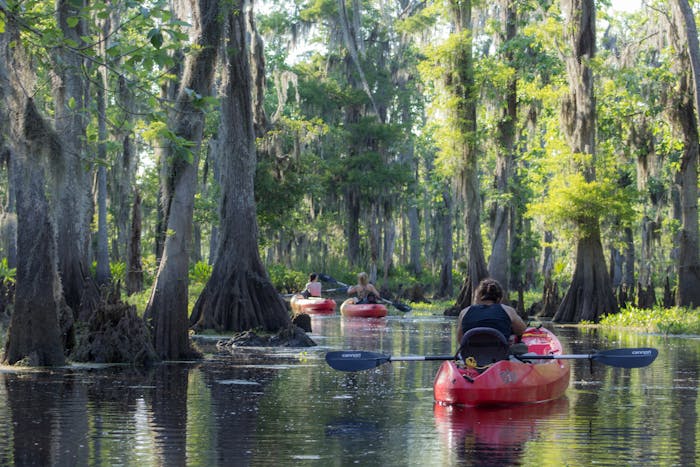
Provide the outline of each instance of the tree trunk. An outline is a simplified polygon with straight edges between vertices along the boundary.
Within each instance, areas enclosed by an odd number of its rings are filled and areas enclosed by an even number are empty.
[[[360,244],[359,227],[360,205],[359,195],[355,186],[349,186],[346,191],[347,227],[346,225],[347,250],[348,260],[351,266],[356,266],[359,262]]]
[[[45,189],[44,163],[52,158],[59,157],[60,145],[55,134],[38,114],[33,102],[25,98],[20,126],[13,132],[16,149],[13,167],[14,183],[17,189],[18,234],[17,247],[19,260],[16,273],[15,307],[12,314],[5,348],[4,363],[13,364],[23,360],[33,366],[46,366],[61,365],[65,363],[63,344],[59,320],[60,310],[60,281],[58,275],[55,236]]]
[[[552,276],[554,268],[553,250],[551,246],[553,239],[553,235],[551,231],[544,231],[544,238],[545,247],[543,251],[542,270],[542,275],[544,280],[542,300],[542,306],[538,316],[550,318],[554,316],[561,303],[561,300],[558,294],[558,285],[553,280]]]
[[[510,284],[510,225],[512,209],[509,194],[514,162],[514,144],[516,132],[517,112],[517,84],[516,77],[512,76],[508,82],[504,98],[505,103],[501,117],[498,123],[498,137],[499,141],[494,182],[497,197],[492,208],[492,246],[488,266],[489,273],[494,279],[498,280],[504,289],[504,296],[507,297]],[[506,0],[504,24],[506,25],[505,38],[506,45],[516,38],[516,12],[513,0]],[[505,47],[505,61],[515,68],[512,47]]]
[[[408,216],[409,242],[409,269],[417,276],[422,273],[421,252],[420,229],[420,224],[418,214],[418,210],[414,203],[411,203],[408,209],[407,218]]]
[[[109,170],[109,179],[111,207],[116,213],[114,221],[117,236],[116,247],[111,251],[113,259],[128,261],[130,238],[130,215],[132,211],[134,192],[136,168],[138,160],[137,153],[135,149],[133,134],[131,130],[133,117],[136,113],[134,100],[125,78],[121,75],[117,81],[117,90],[118,107],[123,110],[119,117],[119,121],[123,122],[121,126],[114,130],[114,137],[121,148],[121,152],[115,159]]]
[[[369,229],[369,248],[370,252],[368,273],[370,282],[376,285],[377,275],[377,264],[380,257],[380,241],[381,235],[380,230],[379,219],[383,217],[379,211],[381,208],[378,203],[372,201],[368,221]]]
[[[108,240],[107,211],[107,153],[106,149],[107,131],[106,98],[105,94],[108,84],[107,69],[101,66],[97,71],[99,82],[97,87],[98,133],[98,150],[97,191],[96,195],[98,208],[97,225],[98,225],[96,243],[96,270],[95,279],[98,286],[104,286],[110,283],[111,279]],[[103,45],[106,36],[108,36],[109,31],[103,31]],[[106,60],[106,55],[102,49],[102,57]]]
[[[51,172],[55,188],[54,198],[57,202],[54,215],[57,232],[59,267],[64,296],[75,317],[88,316],[97,304],[95,300],[96,290],[89,274],[88,264],[90,228],[93,209],[91,197],[91,174],[85,167],[85,153],[86,129],[88,122],[88,80],[84,72],[85,64],[81,55],[63,48],[56,48],[53,87],[54,91],[55,127],[63,148],[63,160],[60,168]],[[76,18],[81,18],[81,11],[85,6],[84,1],[58,0],[56,12],[58,24],[65,38],[73,41],[78,47],[84,43],[82,38],[88,34],[86,20],[82,19],[76,23],[70,23]],[[91,294],[90,299],[84,299],[85,292]]]
[[[211,276],[196,304],[189,323],[197,329],[206,328],[240,331],[259,328],[272,333],[290,325],[290,318],[284,303],[270,281],[258,253],[258,236],[254,190],[254,178],[256,166],[255,138],[251,96],[251,76],[248,52],[250,32],[246,30],[246,23],[252,24],[252,20],[246,20],[252,12],[251,4],[242,1],[235,4],[232,12],[227,15],[227,52],[224,58],[225,64],[222,80],[221,125],[219,131],[222,152],[220,156],[222,181],[221,186],[222,196],[220,207],[221,226],[218,252]],[[261,68],[262,63],[254,63]]]
[[[391,216],[387,216],[387,222],[385,223],[384,236],[384,255],[383,263],[384,267],[383,284],[387,285],[390,271],[393,266],[393,259],[395,246],[396,228],[393,218]]]
[[[442,260],[440,266],[440,271],[439,280],[436,297],[451,297],[453,293],[453,277],[452,270],[454,257],[453,252],[453,240],[452,236],[453,230],[453,218],[452,195],[449,186],[445,186],[443,190],[443,198],[444,206],[438,208],[438,223],[442,229],[441,236],[442,246],[440,250],[442,254]]]
[[[28,67],[31,60],[24,53],[15,22],[7,22],[5,32],[0,35],[0,86],[5,106],[0,107],[0,121],[7,122],[9,152],[12,156],[10,160],[10,190],[16,197],[17,229],[17,253],[15,303],[5,343],[3,362],[10,365],[25,360],[29,365],[48,366],[64,364],[64,344],[71,340],[62,335],[62,323],[68,329],[73,329],[72,313],[62,307],[61,286],[57,268],[56,235],[47,194],[46,172],[54,168],[53,163],[63,159],[61,143],[56,133],[39,113],[33,101],[27,94],[27,89],[34,89],[34,74]]]
[[[640,223],[640,237],[639,260],[635,281],[635,254],[632,230],[626,231],[625,236],[628,246],[626,253],[632,255],[631,262],[629,256],[626,260],[625,282],[629,297],[633,296],[633,290],[636,284],[646,287],[650,286],[652,281],[652,266],[654,262],[655,252],[659,250],[654,243],[659,240],[658,224],[651,217],[653,212],[659,213],[662,208],[663,197],[649,185],[649,180],[660,177],[661,161],[654,151],[655,137],[648,119],[644,116],[636,119],[632,124],[629,139],[630,150],[636,154],[637,188],[639,192],[649,193],[648,203],[644,203],[646,207]]]
[[[680,31],[684,31],[680,35],[686,43],[688,59],[690,61],[693,79],[693,90],[692,94],[695,99],[695,106],[696,112],[700,113],[700,46],[694,14],[692,9],[689,4],[688,0],[675,0],[673,10],[674,20]]]
[[[128,296],[143,290],[143,268],[141,260],[141,235],[142,229],[141,218],[141,196],[137,191],[134,196],[134,200],[132,208],[130,234],[127,252],[126,292]]]
[[[579,240],[577,248],[576,266],[572,282],[554,318],[554,322],[567,323],[574,323],[584,320],[592,322],[596,322],[604,315],[617,311],[617,303],[610,287],[610,279],[605,263],[603,249],[598,236],[593,235],[586,238]]]
[[[609,248],[610,258],[609,275],[611,279],[611,285],[613,289],[617,289],[622,282],[623,257],[620,251],[616,247],[611,245]]]
[[[172,154],[165,159],[172,162],[165,170],[169,197],[165,199],[167,233],[163,253],[150,299],[146,309],[145,318],[151,325],[155,349],[160,358],[172,360],[191,357],[193,353],[188,336],[188,293],[189,249],[191,245],[194,196],[196,190],[198,157],[201,145],[205,115],[201,105],[195,101],[195,95],[206,96],[211,94],[218,48],[222,31],[222,21],[220,17],[219,2],[215,0],[192,1],[193,40],[200,48],[199,52],[186,58],[172,121],[173,133],[192,144],[189,155],[183,153],[184,148],[171,148]]]
[[[456,46],[453,62],[449,71],[448,86],[449,92],[459,103],[455,105],[454,125],[461,137],[456,143],[461,153],[462,166],[458,177],[461,197],[464,203],[464,210],[467,256],[467,268],[464,289],[472,294],[480,281],[489,275],[484,255],[481,233],[481,204],[477,164],[476,135],[476,93],[474,87],[474,74],[472,44],[472,0],[454,0],[450,2],[451,20],[456,35],[465,35]],[[465,302],[457,304],[462,307]],[[467,298],[471,302],[471,295]]]
[[[635,256],[634,236],[631,228],[627,227],[625,229],[625,244],[626,244],[623,268],[622,283],[628,290],[633,287],[635,283],[634,279],[635,263],[636,254]]]
[[[681,214],[682,226],[679,237],[678,266],[678,286],[676,294],[676,302],[677,306],[694,307],[700,306],[700,248],[698,222],[698,157],[699,147],[697,123],[700,110],[700,53],[694,15],[686,0],[676,0],[673,4],[673,14],[678,34],[671,34],[676,48],[683,55],[679,60],[679,75],[680,86],[674,111],[677,116],[676,121],[677,127],[681,129],[684,142],[684,151],[679,169]],[[688,62],[692,71],[692,76],[688,71]]]
[[[595,134],[596,110],[593,73],[590,63],[594,58],[596,50],[595,35],[595,4],[593,0],[562,0],[562,10],[570,20],[565,26],[565,34],[573,54],[565,58],[569,83],[569,95],[563,100],[561,118],[572,154],[590,154],[590,162],[580,164],[580,169],[588,182],[595,181]],[[554,317],[555,322],[577,322],[584,320],[596,322],[599,317],[618,311],[600,240],[599,213],[592,213],[584,219],[578,221],[579,236],[575,271],[570,285],[561,304]]]

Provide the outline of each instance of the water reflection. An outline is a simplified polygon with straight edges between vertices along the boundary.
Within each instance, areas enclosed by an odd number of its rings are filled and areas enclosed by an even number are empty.
[[[423,465],[427,466],[498,465],[694,465],[698,454],[698,373],[700,340],[554,326],[568,354],[621,347],[659,347],[658,360],[646,369],[620,369],[573,359],[571,381],[566,397],[550,403],[496,410],[433,407],[432,382],[440,362],[395,362],[362,372],[341,373],[327,366],[323,357],[327,350],[359,348],[395,355],[445,355],[453,352],[454,320],[440,317],[417,318],[401,315],[378,320],[349,320],[336,316],[312,318],[312,337],[320,346],[306,349],[239,349],[220,353],[213,344],[203,348],[208,359],[194,363],[168,363],[149,369],[75,367],[36,371],[0,368],[0,465],[67,465],[228,466]]]
[[[562,416],[569,410],[568,398],[563,398],[543,403],[508,407],[452,407],[434,403],[435,422],[438,432],[454,454],[458,462],[465,465],[490,466],[520,465],[525,443],[539,436],[539,428],[547,419]]]

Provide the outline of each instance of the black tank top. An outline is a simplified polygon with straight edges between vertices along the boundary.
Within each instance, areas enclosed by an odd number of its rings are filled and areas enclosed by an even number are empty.
[[[512,333],[512,322],[508,314],[500,304],[484,305],[486,304],[476,304],[470,306],[468,310],[463,317],[462,322],[462,332],[465,333],[469,330],[476,327],[486,327],[493,328],[499,331],[508,339]]]

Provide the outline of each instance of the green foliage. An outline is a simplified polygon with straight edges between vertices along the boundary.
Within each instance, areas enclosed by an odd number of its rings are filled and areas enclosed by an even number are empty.
[[[320,20],[329,17],[333,17],[337,15],[337,2],[330,0],[312,0],[308,5],[301,13],[300,18],[305,21],[312,22]]]
[[[696,308],[692,309],[681,307],[664,308],[657,306],[651,309],[641,309],[629,306],[616,314],[608,315],[601,319],[599,325],[603,327],[619,327],[632,328],[652,332],[659,332],[665,334],[700,334],[700,309]]]
[[[268,273],[273,286],[281,293],[292,293],[301,291],[308,280],[308,273],[292,270],[287,268],[282,265],[273,265],[268,267]]]
[[[122,262],[110,262],[110,272],[113,282],[120,281],[123,285],[126,278],[126,263]]]
[[[443,315],[445,310],[451,307],[455,304],[454,300],[435,300],[428,303],[412,303],[411,305],[412,307],[411,316],[415,317],[424,316]]]
[[[16,272],[16,268],[9,268],[7,257],[0,259],[0,282],[11,284],[15,283]]]
[[[209,279],[211,275],[213,267],[205,262],[200,261],[195,264],[190,266],[189,271],[189,275],[190,285],[194,284],[198,284],[205,285]]]
[[[191,164],[194,160],[191,150],[195,143],[175,134],[164,121],[152,121],[142,133],[142,136],[156,145],[162,144],[166,142],[172,146],[174,154]]]
[[[575,173],[567,176],[556,177],[550,183],[548,193],[542,202],[532,203],[529,207],[530,213],[543,219],[546,226],[552,229],[569,226],[570,231],[582,237],[591,236],[599,226],[599,216],[603,215],[613,217],[624,224],[628,222],[633,218],[632,201],[629,193],[609,181],[586,181],[581,173]]]
[[[143,316],[147,305],[151,295],[151,291],[150,288],[146,288],[140,292],[136,293],[122,299],[127,303],[136,307],[137,312],[139,316]]]

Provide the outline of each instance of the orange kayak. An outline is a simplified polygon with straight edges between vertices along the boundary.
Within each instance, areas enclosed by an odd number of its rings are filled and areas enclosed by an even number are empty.
[[[468,365],[458,365],[455,361],[449,360],[442,363],[434,380],[434,397],[436,402],[444,404],[455,404],[471,406],[516,404],[542,402],[559,398],[564,394],[569,384],[570,374],[570,366],[567,361],[559,359],[535,359],[527,360],[527,352],[518,359],[512,358],[493,363],[485,368],[475,368]],[[527,345],[527,351],[540,355],[560,355],[562,351],[561,344],[554,334],[544,328],[528,328],[522,336],[522,342]]]
[[[315,297],[304,298],[302,295],[294,295],[289,302],[293,313],[321,314],[326,315],[332,314],[335,312],[336,304],[335,300],[329,298]]]
[[[341,315],[349,317],[356,317],[379,318],[387,315],[387,307],[382,304],[355,304],[352,299],[348,299],[341,305],[340,309]]]

